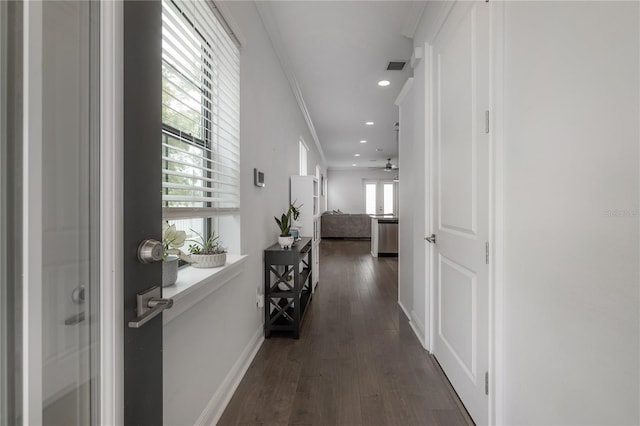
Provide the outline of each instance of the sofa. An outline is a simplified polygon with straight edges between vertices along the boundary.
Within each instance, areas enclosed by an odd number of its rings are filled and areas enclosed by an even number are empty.
[[[338,211],[324,212],[321,218],[321,238],[366,239],[371,239],[371,217],[367,214],[354,214],[342,213]]]

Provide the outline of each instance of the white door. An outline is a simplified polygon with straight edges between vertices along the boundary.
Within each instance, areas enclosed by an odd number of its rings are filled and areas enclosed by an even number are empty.
[[[488,398],[485,394],[485,374],[488,368],[488,266],[485,260],[485,245],[489,236],[488,205],[488,166],[489,138],[485,128],[485,113],[489,104],[489,5],[484,2],[461,2],[454,5],[433,46],[434,73],[434,112],[433,173],[435,182],[433,198],[436,241],[434,253],[434,354],[476,424],[486,424],[488,420]]]

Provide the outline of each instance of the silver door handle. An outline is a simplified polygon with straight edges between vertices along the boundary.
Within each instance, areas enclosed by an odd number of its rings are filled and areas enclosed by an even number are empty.
[[[429,243],[436,244],[436,236],[435,234],[431,234],[431,236],[427,237],[425,237],[425,240],[429,242]]]
[[[85,320],[85,313],[86,312],[82,311],[65,319],[64,325],[76,325]]]
[[[173,305],[173,299],[161,299],[161,287],[155,286],[137,294],[137,307],[136,311],[138,316],[128,323],[130,328],[139,328],[161,313],[163,310],[170,309]]]

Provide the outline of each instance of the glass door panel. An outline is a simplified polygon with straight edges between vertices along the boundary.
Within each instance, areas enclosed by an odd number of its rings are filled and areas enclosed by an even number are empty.
[[[0,296],[0,424],[82,425],[97,424],[99,412],[98,364],[99,224],[99,160],[98,103],[99,83],[98,2],[80,1],[0,2],[0,213]]]
[[[394,214],[394,183],[383,183],[383,214],[390,215]]]
[[[96,389],[97,367],[93,354],[97,349],[98,240],[98,141],[96,135],[95,105],[98,81],[92,59],[97,58],[96,29],[92,21],[97,3],[85,1],[48,1],[42,3],[42,279],[42,386],[43,424],[85,425],[95,423],[92,419],[93,409],[91,398]]]
[[[365,210],[366,214],[376,214],[376,195],[377,187],[376,183],[365,183]]]

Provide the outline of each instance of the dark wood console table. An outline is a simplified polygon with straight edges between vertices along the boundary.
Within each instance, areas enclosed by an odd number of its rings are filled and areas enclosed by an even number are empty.
[[[264,283],[265,315],[264,328],[265,338],[270,338],[272,331],[291,331],[295,339],[299,338],[300,324],[312,296],[312,274],[311,270],[312,260],[312,245],[311,238],[302,238],[290,249],[282,249],[277,243],[264,251]]]

